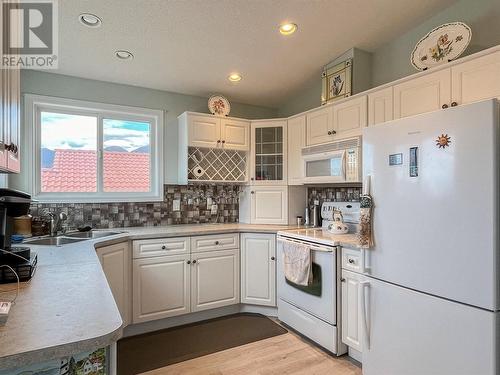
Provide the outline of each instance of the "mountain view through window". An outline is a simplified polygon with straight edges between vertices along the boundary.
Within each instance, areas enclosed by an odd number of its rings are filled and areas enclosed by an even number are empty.
[[[110,119],[103,119],[100,125],[97,116],[50,112],[41,112],[40,116],[41,134],[41,192],[96,192],[100,190],[107,192],[147,192],[151,189],[150,166],[150,124],[145,122]],[[98,173],[101,167],[98,156],[102,146],[102,172]],[[102,139],[98,139],[98,134],[102,134]]]

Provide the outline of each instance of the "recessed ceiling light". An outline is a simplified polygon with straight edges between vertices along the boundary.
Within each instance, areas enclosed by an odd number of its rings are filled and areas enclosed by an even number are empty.
[[[133,59],[134,55],[130,52],[126,50],[117,50],[115,53],[116,57],[122,60],[126,60]]]
[[[88,27],[97,27],[101,26],[102,22],[102,20],[97,16],[93,14],[89,13],[83,13],[79,15],[79,22]]]
[[[228,80],[232,82],[237,82],[241,81],[242,77],[241,74],[237,73],[232,73],[228,76]]]
[[[279,30],[282,35],[289,35],[294,33],[297,29],[298,28],[297,24],[293,23],[284,23],[279,26]]]

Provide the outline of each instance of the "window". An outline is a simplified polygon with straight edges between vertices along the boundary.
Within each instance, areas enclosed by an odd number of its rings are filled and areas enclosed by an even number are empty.
[[[32,159],[33,197],[41,201],[89,202],[132,201],[151,201],[163,199],[162,157],[162,137],[163,115],[161,111],[130,107],[126,107],[31,95],[26,95],[26,112],[33,125],[32,141],[34,153]]]

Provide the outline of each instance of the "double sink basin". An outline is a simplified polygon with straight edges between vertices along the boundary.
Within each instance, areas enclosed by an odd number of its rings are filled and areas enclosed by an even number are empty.
[[[106,237],[120,234],[123,232],[111,231],[88,231],[86,232],[73,232],[58,236],[52,237],[43,237],[32,240],[26,241],[26,243],[36,245],[60,246],[77,242]]]

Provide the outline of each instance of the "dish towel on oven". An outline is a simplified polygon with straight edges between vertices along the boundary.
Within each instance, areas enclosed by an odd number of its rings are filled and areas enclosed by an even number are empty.
[[[288,242],[283,242],[283,256],[284,274],[287,280],[296,284],[306,286],[312,282],[312,269],[311,250],[307,245],[303,244]]]

